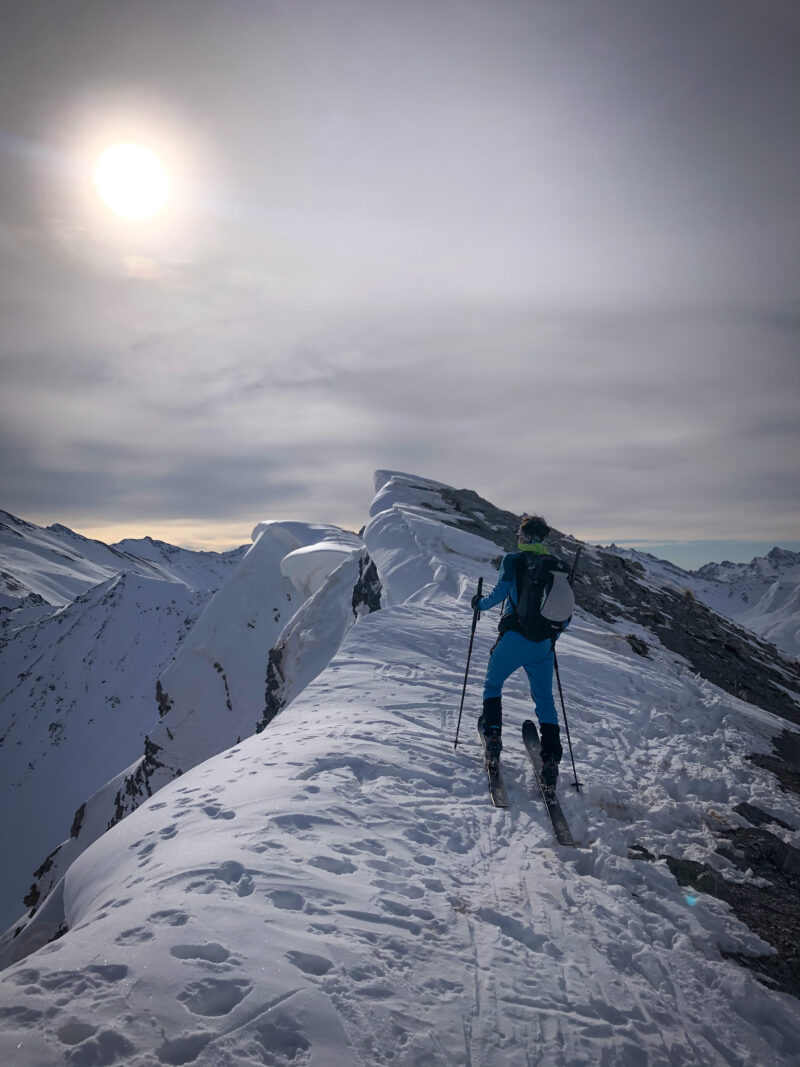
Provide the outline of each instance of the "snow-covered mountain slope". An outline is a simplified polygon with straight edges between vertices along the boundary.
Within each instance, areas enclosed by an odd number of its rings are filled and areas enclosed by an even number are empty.
[[[69,837],[46,857],[41,854],[26,902],[33,905],[48,895],[83,849],[168,781],[254,732],[256,722],[264,718],[271,650],[281,646],[281,634],[307,598],[309,589],[326,566],[330,576],[342,569],[347,587],[344,613],[327,606],[324,586],[312,597],[318,606],[317,631],[328,636],[322,647],[324,658],[303,654],[306,682],[325,665],[358,615],[351,604],[364,548],[361,539],[336,527],[287,521],[260,523],[254,531],[252,548],[204,609],[174,657],[159,676],[144,725],[139,721],[138,744],[135,753],[129,747],[107,768],[115,774],[87,780]],[[300,628],[301,646],[307,651],[310,637]],[[294,582],[283,575],[287,558]],[[289,665],[283,661],[281,680],[289,674]],[[129,710],[124,700],[119,712],[126,716]]]
[[[27,601],[62,606],[72,601],[77,595],[119,573],[129,571],[148,577],[165,579],[181,583],[195,590],[215,590],[239,562],[246,550],[245,546],[227,553],[197,552],[180,548],[147,538],[125,541],[113,546],[89,539],[58,523],[44,529],[0,510],[0,609],[12,609]]]
[[[126,539],[109,546],[115,551],[121,552],[138,563],[148,563],[161,575],[174,581],[182,582],[192,589],[217,589],[239,563],[248,550],[249,545],[242,545],[236,549],[221,553],[209,551],[190,550],[148,537],[137,539]]]
[[[0,517],[0,805],[6,814],[0,830],[0,852],[4,857],[0,894],[0,925],[5,926],[19,914],[20,903],[31,887],[34,871],[76,824],[75,809],[95,790],[141,755],[144,738],[157,713],[155,686],[159,673],[169,664],[212,593],[240,562],[245,549],[224,553],[193,552],[148,539],[111,546],[88,539],[58,524],[44,529],[2,511]]]
[[[767,955],[772,950],[715,897],[681,887],[673,874],[675,856],[704,865],[704,875],[751,894],[772,892],[717,846],[750,830],[740,811],[767,813],[776,850],[796,864],[800,805],[747,755],[764,751],[785,722],[703,680],[686,660],[631,617],[647,590],[637,569],[622,568],[598,587],[594,575],[605,555],[590,552],[584,596],[610,617],[580,611],[558,649],[583,793],[570,791],[565,770],[560,789],[567,818],[587,847],[572,852],[555,847],[517,732],[531,704],[520,678],[510,681],[505,700],[505,769],[512,807],[504,812],[489,805],[474,729],[482,673],[495,633],[488,616],[478,625],[461,747],[453,752],[453,736],[469,632],[469,599],[480,575],[489,580],[509,521],[477,498],[417,478],[380,473],[375,507],[363,537],[382,588],[381,610],[359,616],[326,666],[322,662],[328,616],[327,586],[353,598],[337,569],[301,609],[315,666],[324,668],[263,729],[169,782],[81,854],[4,957],[32,952],[0,975],[0,1057],[9,1064],[167,1064],[378,1065],[660,1065],[731,1064],[767,1067],[798,1063],[800,1027],[795,998],[767,987],[727,955]],[[217,603],[217,628],[235,610],[232,598]],[[672,602],[669,593],[654,591],[651,613]],[[240,661],[232,659],[226,668],[229,684]]]
[[[775,547],[764,557],[756,557],[747,564],[707,564],[694,573],[696,594],[713,609],[728,616],[772,642],[785,652],[795,657],[800,657],[800,553]]]
[[[687,571],[673,564],[635,550],[619,550],[612,546],[612,550],[628,559],[637,561],[659,580],[690,592],[716,612],[733,620],[777,646],[781,651],[795,658],[800,657],[800,553],[775,547],[765,557],[756,557],[747,564],[709,563],[695,571]]]
[[[8,627],[0,636],[0,799],[4,816],[0,825],[0,855],[4,856],[0,896],[0,913],[6,926],[19,914],[20,902],[31,886],[33,871],[56,845],[70,834],[76,808],[95,790],[138,757],[157,712],[155,687],[158,674],[172,661],[179,646],[193,626],[210,594],[193,591],[183,584],[127,573],[115,576],[88,590],[65,608],[53,610],[41,621]]]

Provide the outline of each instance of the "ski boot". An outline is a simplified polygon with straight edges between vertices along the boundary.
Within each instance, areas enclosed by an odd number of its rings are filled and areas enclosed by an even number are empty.
[[[563,752],[560,740],[560,728],[558,724],[544,723],[540,725],[541,737],[541,745],[540,752],[542,763],[542,783],[549,790],[555,790],[558,777],[559,765]]]
[[[501,714],[502,710],[500,698],[489,698],[483,702],[483,711],[478,721],[478,729],[485,739],[486,757],[492,761],[498,761],[502,748],[502,723]]]

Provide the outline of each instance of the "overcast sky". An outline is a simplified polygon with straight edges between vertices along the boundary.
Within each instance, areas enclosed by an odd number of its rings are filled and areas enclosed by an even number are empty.
[[[800,395],[800,8],[795,0],[479,0],[136,0],[31,0],[6,9],[0,34],[1,506],[36,522],[60,521],[105,539],[148,533],[187,544],[234,545],[263,517],[330,521],[357,528],[365,521],[375,467],[407,470],[477,491],[512,511],[541,510],[557,527],[592,540],[736,539],[784,544],[799,539],[798,414]],[[111,144],[134,141],[158,153],[170,176],[170,200],[152,220],[122,220],[101,203],[91,180],[97,156]]]

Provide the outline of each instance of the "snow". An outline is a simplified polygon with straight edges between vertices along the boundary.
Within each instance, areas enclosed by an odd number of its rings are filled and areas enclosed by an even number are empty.
[[[657,584],[668,584],[682,590],[688,590],[699,600],[715,611],[757,634],[791,657],[800,658],[800,553],[774,547],[765,557],[756,557],[747,564],[736,564],[726,561],[720,564],[709,563],[695,571],[686,571],[676,565],[639,551],[614,547],[615,552],[642,565],[651,581]]]
[[[144,738],[157,716],[156,679],[171,662],[216,587],[233,572],[244,554],[241,549],[226,553],[194,552],[148,539],[111,546],[85,538],[58,523],[45,529],[2,511],[0,518],[0,550],[4,611],[0,613],[0,676],[3,680],[0,713],[0,779],[5,817],[0,828],[0,852],[5,858],[0,890],[0,928],[16,917],[35,870],[57,844],[69,835],[76,809],[114,774],[141,756]],[[110,813],[97,823],[97,834],[103,833],[113,812],[113,793]],[[74,842],[69,854],[79,852]]]
[[[354,536],[351,543],[346,542],[341,544],[325,541],[299,548],[285,556],[280,563],[281,574],[290,580],[299,593],[305,597],[309,597],[318,591],[332,572],[347,558],[361,552],[363,545],[360,539]]]
[[[34,870],[59,841],[68,836],[76,808],[118,768],[127,766],[142,753],[144,736],[156,717],[155,684],[200,614],[208,595],[191,591],[183,584],[126,573],[107,579],[62,609],[49,608],[45,618],[23,624],[15,611],[0,641],[0,673],[4,679],[0,712],[0,764],[4,817],[0,826],[0,853],[5,857],[0,896],[0,918],[6,926],[18,915],[22,898],[29,888]]]
[[[383,608],[356,618],[349,603],[358,557],[349,554],[295,610],[280,634],[296,667],[285,707],[260,735],[248,736],[175,777],[79,856],[56,886],[39,925],[40,945],[65,916],[70,932],[12,964],[0,976],[0,1062],[24,1066],[50,1064],[339,1065],[662,1065],[727,1064],[782,1067],[800,1061],[800,1023],[794,998],[767,988],[722,952],[763,953],[770,950],[718,900],[681,889],[664,863],[628,859],[630,845],[703,859],[734,878],[715,849],[711,825],[739,825],[732,806],[747,800],[800,827],[799,801],[745,757],[787,724],[702,681],[648,635],[652,659],[635,656],[619,628],[580,613],[559,643],[559,659],[583,794],[570,790],[566,760],[559,792],[568,821],[586,847],[568,851],[555,846],[518,731],[531,706],[521,678],[511,679],[504,700],[504,767],[511,807],[501,812],[489,803],[475,730],[482,674],[496,632],[489,612],[478,624],[460,747],[452,746],[470,627],[469,598],[480,575],[491,585],[498,546],[450,525],[432,482],[382,471],[364,541],[384,586]],[[230,692],[249,693],[258,643],[241,646],[251,613],[285,581],[280,562],[297,548],[326,540],[317,529],[270,524],[206,611],[193,646],[207,660],[223,653]],[[206,699],[198,732],[229,714],[210,675],[200,674],[191,699]],[[23,934],[29,949],[37,935],[36,919]]]
[[[350,599],[359,569],[351,554],[359,540],[336,527],[290,521],[260,523],[253,532],[253,546],[202,611],[178,649],[170,646],[174,656],[157,678],[160,705],[156,719],[156,681],[152,667],[158,661],[154,652],[130,659],[135,670],[147,664],[151,668],[131,691],[141,696],[138,705],[114,696],[115,719],[100,720],[112,733],[97,730],[91,718],[87,735],[69,727],[68,759],[60,764],[69,786],[59,793],[70,804],[56,821],[47,817],[52,808],[53,784],[46,776],[50,761],[14,807],[27,820],[27,806],[32,805],[32,825],[37,831],[17,855],[14,866],[15,878],[7,884],[8,905],[31,884],[31,872],[58,841],[54,831],[67,835],[75,808],[85,801],[79,834],[72,834],[48,856],[44,871],[34,879],[35,891],[43,898],[52,892],[78,855],[122,816],[170,779],[252,733],[265,708],[266,656],[297,611],[304,599],[281,573],[281,562],[288,552],[306,544],[348,544],[350,595],[325,616],[312,639],[296,628],[288,636],[287,686],[294,684],[293,674],[307,681],[326,664],[346,630],[345,620],[355,621]],[[113,632],[123,635],[115,643],[123,654],[104,657],[101,684],[105,688],[106,678],[121,674],[113,665],[125,662],[130,636],[143,626],[129,611],[115,614]],[[316,644],[327,657],[316,666],[310,651],[299,665],[291,661],[296,651]],[[138,752],[140,759],[110,786],[98,788],[111,772],[128,765]],[[114,743],[115,720],[133,725],[134,733],[120,732],[120,745]],[[108,602],[101,587],[84,596]],[[83,710],[92,707],[85,698],[71,703]],[[151,758],[141,756],[145,731]],[[160,581],[154,585],[173,592],[177,586]],[[82,658],[92,663],[98,654],[96,649]],[[18,719],[23,729],[28,720],[23,710]],[[6,824],[10,843],[15,823]],[[16,754],[12,748],[8,757],[13,766]],[[94,636],[99,637],[106,628],[105,622]]]
[[[44,529],[0,510],[0,556],[3,566],[0,582],[0,608],[13,608],[31,593],[52,605],[63,606],[88,589],[122,572],[131,571],[141,576],[179,582],[196,591],[216,589],[223,579],[237,564],[244,551],[244,547],[227,553],[195,552],[149,539],[123,541],[114,547],[87,538],[58,523]]]

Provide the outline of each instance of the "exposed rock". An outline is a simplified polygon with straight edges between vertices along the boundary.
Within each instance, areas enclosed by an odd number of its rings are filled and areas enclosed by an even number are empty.
[[[76,810],[70,831],[70,836],[73,838],[78,838],[86,809],[86,804],[85,802]]]
[[[270,650],[268,663],[265,696],[265,708],[261,718],[256,725],[256,732],[260,733],[271,722],[284,706],[284,702],[282,696],[285,684],[285,679],[282,667],[285,654],[285,646],[280,643]]]
[[[760,826],[773,823],[787,830],[793,830],[791,826],[779,818],[767,812],[755,805],[746,802],[742,802],[734,806],[733,810],[749,821],[753,826]]]
[[[359,577],[353,589],[352,602],[353,613],[356,617],[379,610],[381,606],[382,585],[374,561],[365,552],[359,560]]]
[[[632,634],[628,634],[625,639],[636,654],[645,658],[649,658],[649,646],[644,640]]]
[[[653,853],[645,847],[637,843],[628,846],[628,859],[639,859],[651,862],[655,862],[657,858],[654,853]]]
[[[800,852],[767,830],[759,828],[741,828],[725,832],[726,843],[720,845],[719,852],[742,870],[769,881],[769,885],[754,885],[751,881],[739,882],[729,881],[706,864],[670,856],[662,856],[680,884],[710,894],[728,903],[736,915],[751,930],[776,949],[776,955],[760,956],[726,953],[728,957],[751,969],[768,984],[800,998],[800,878]]]
[[[125,778],[123,788],[116,793],[114,801],[114,814],[107,824],[107,829],[111,828],[139,806],[142,801],[150,797],[153,791],[150,785],[150,779],[155,772],[164,766],[159,760],[157,755],[162,749],[146,735],[144,746],[145,753],[133,772]]]
[[[792,792],[800,795],[800,735],[792,731],[786,730],[772,739],[773,747],[773,754],[754,754],[748,757],[754,764],[773,773],[777,778],[782,789],[787,792]]]
[[[156,681],[156,698],[158,707],[159,717],[164,717],[171,709],[173,704],[167,692],[163,688],[160,679]]]

